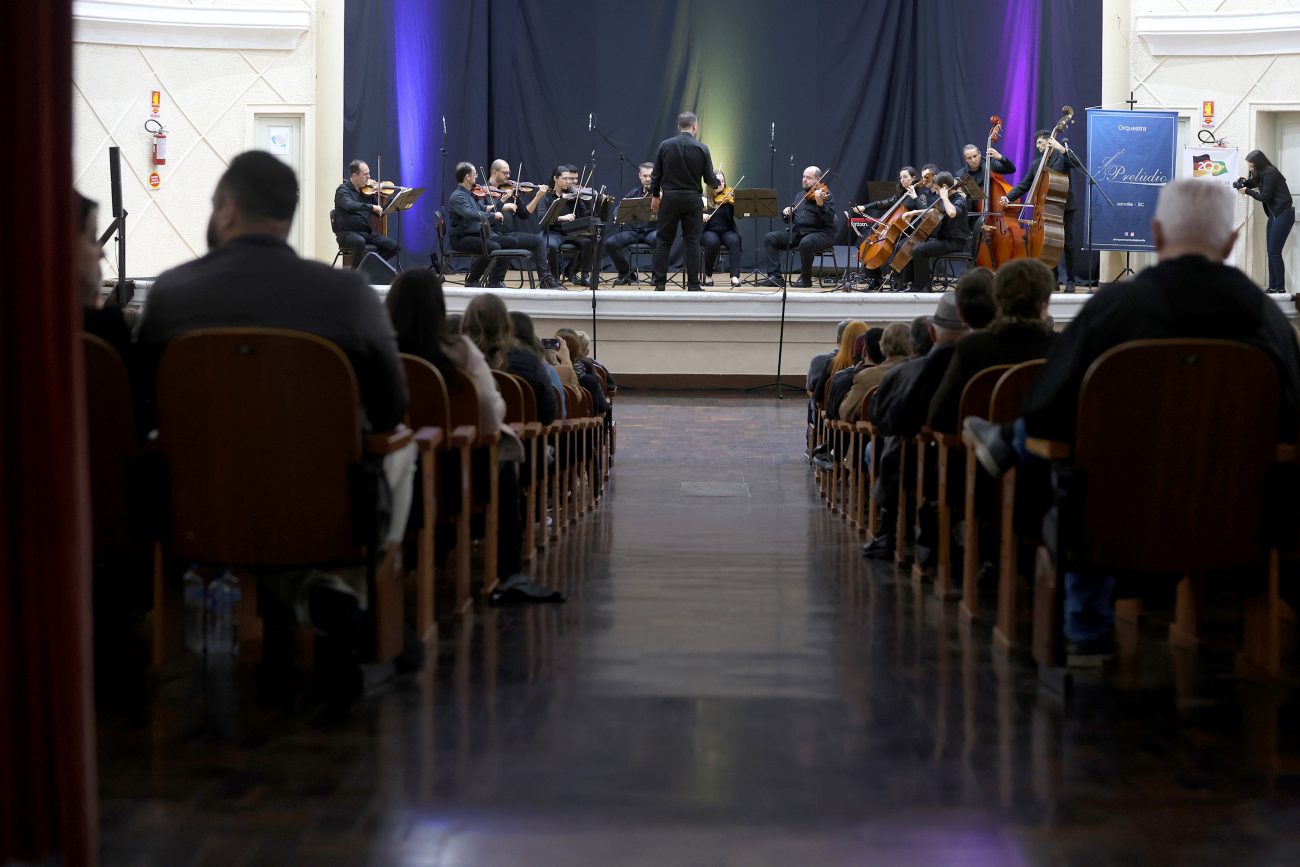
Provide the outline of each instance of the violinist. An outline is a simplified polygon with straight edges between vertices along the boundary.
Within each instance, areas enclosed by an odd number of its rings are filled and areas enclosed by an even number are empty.
[[[561,243],[569,243],[578,247],[578,255],[571,260],[564,269],[563,279],[572,282],[578,282],[577,271],[589,271],[594,260],[594,243],[590,234],[566,233],[566,227],[577,219],[590,218],[592,212],[590,195],[585,195],[579,188],[579,169],[570,164],[560,164],[553,169],[551,189],[543,195],[538,207],[542,214],[546,214],[556,201],[560,201],[559,215],[555,226],[546,231],[546,241],[549,257],[557,269]]]
[[[656,291],[664,291],[671,250],[680,228],[684,244],[684,256],[688,291],[703,291],[700,285],[701,253],[700,239],[703,229],[703,205],[700,199],[701,183],[713,194],[717,180],[709,148],[698,139],[698,119],[694,113],[687,111],[678,115],[677,122],[678,134],[660,143],[652,169],[650,189],[652,205],[658,216],[653,271]]]
[[[808,166],[803,172],[801,181],[803,194],[796,204],[785,208],[782,215],[789,228],[770,232],[764,238],[768,267],[768,278],[760,285],[780,287],[784,285],[778,251],[797,248],[800,255],[800,280],[794,285],[799,288],[812,287],[811,271],[815,256],[834,245],[835,213],[829,187],[821,182],[823,172],[816,166]]]
[[[339,248],[351,252],[353,268],[359,267],[367,248],[372,248],[385,260],[393,260],[399,251],[399,245],[391,238],[374,232],[371,217],[379,215],[383,211],[377,200],[377,193],[364,194],[360,191],[370,183],[370,169],[363,160],[353,160],[349,165],[349,178],[340,184],[335,193],[333,221]]]
[[[492,199],[484,187],[478,186],[476,169],[471,162],[459,162],[455,170],[456,187],[448,201],[449,220],[448,233],[451,250],[478,254],[466,278],[466,286],[483,285],[489,288],[504,288],[503,278],[508,262],[501,258],[492,263],[492,272],[482,281],[490,261],[488,253],[501,248],[501,244],[491,239],[491,223],[504,223],[504,213],[488,204]]]
[[[642,243],[654,246],[656,234],[655,224],[650,222],[635,222],[621,225],[617,231],[605,239],[604,248],[616,270],[617,274],[615,285],[627,285],[632,283],[631,268],[626,249],[630,244]],[[650,184],[654,166],[653,162],[644,162],[638,166],[639,185],[631,189],[623,196],[623,200],[644,198],[650,194]]]
[[[1046,167],[1055,171],[1067,173],[1074,167],[1083,167],[1079,159],[1066,145],[1052,138],[1049,129],[1036,132],[1036,148],[1039,154],[1026,172],[1022,180],[1001,199],[1003,205],[1020,200],[1030,190],[1044,157],[1048,160]],[[1073,183],[1069,184],[1063,223],[1064,238],[1062,257],[1066,280],[1065,291],[1072,294],[1075,290],[1076,278],[1074,231],[1074,218],[1077,206]]]
[[[740,285],[740,258],[742,250],[742,242],[734,218],[734,189],[727,188],[724,171],[717,171],[716,176],[720,188],[709,203],[703,216],[705,227],[700,238],[704,257],[704,272],[703,285],[713,286],[712,276],[722,246],[727,246],[731,284],[734,288]]]
[[[502,218],[491,222],[490,226],[493,249],[523,249],[529,251],[541,282],[541,288],[559,288],[560,284],[552,275],[549,265],[545,240],[540,234],[528,231],[525,227],[530,216],[535,210],[549,188],[545,185],[532,185],[534,194],[527,204],[520,202],[521,185],[512,183],[510,166],[505,160],[499,159],[492,163],[489,172],[488,193],[495,199]]]

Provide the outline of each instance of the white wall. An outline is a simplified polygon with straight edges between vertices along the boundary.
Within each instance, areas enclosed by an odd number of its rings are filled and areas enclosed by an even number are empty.
[[[319,126],[335,126],[341,136],[341,89],[327,83],[328,104],[317,107],[318,20],[324,15],[342,12],[342,0],[281,0],[134,2],[75,2],[73,158],[76,188],[101,203],[101,228],[110,221],[107,151],[111,144],[121,147],[124,205],[128,212],[128,277],[148,277],[206,252],[205,235],[212,189],[233,156],[249,147],[253,112],[303,111],[305,177],[301,177],[304,255],[334,255],[332,239],[323,245],[320,221],[322,187],[332,192],[338,174],[333,165],[321,166]],[[168,131],[167,165],[157,169],[163,183],[156,191],[148,186],[152,137],[145,129],[152,90],[161,90],[161,120]],[[341,66],[341,41],[325,21],[328,45],[324,58]],[[115,274],[115,263],[108,261],[106,274]]]
[[[1141,109],[1177,110],[1195,118],[1191,123],[1192,143],[1200,128],[1199,109],[1204,99],[1216,102],[1216,136],[1245,153],[1257,147],[1274,157],[1280,144],[1271,112],[1300,111],[1300,0],[1129,0],[1131,28],[1105,27],[1107,41],[1128,39],[1129,83]],[[1256,201],[1242,197],[1236,216],[1243,235],[1235,252],[1239,266],[1262,284],[1266,278],[1263,249],[1264,214]],[[1279,165],[1295,190],[1300,190],[1300,165]],[[1288,290],[1300,292],[1300,275],[1288,273]],[[1288,247],[1300,244],[1294,237]]]

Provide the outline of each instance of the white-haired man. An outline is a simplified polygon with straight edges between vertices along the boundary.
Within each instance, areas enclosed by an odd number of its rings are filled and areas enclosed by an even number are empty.
[[[1278,441],[1295,442],[1300,414],[1300,353],[1295,334],[1274,301],[1238,269],[1222,264],[1238,237],[1233,225],[1234,203],[1231,192],[1216,184],[1188,179],[1173,182],[1162,190],[1152,224],[1158,262],[1131,279],[1098,292],[1053,342],[1043,370],[1026,396],[1023,417],[1008,427],[969,417],[964,426],[977,440],[975,453],[986,470],[997,475],[1023,458],[1025,436],[1062,440],[1072,439],[1079,391],[1085,372],[1102,353],[1129,340],[1171,338],[1217,338],[1237,341],[1264,349],[1277,363],[1281,385]],[[1066,612],[1063,629],[1073,655],[1089,656],[1109,648],[1113,629],[1113,576],[1065,574]]]

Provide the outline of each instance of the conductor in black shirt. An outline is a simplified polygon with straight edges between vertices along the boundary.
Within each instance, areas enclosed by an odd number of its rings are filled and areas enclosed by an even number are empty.
[[[371,218],[383,212],[375,193],[365,195],[360,190],[371,181],[369,166],[363,160],[353,160],[349,165],[349,178],[339,185],[336,191],[334,203],[334,228],[340,249],[351,251],[353,269],[359,266],[367,248],[373,248],[383,259],[391,261],[399,251],[398,243],[387,236],[373,232]]]
[[[698,140],[698,120],[693,112],[682,112],[678,118],[678,135],[663,141],[658,148],[651,177],[650,190],[653,208],[658,214],[653,271],[656,292],[665,289],[671,248],[680,224],[685,247],[684,256],[687,273],[687,290],[703,291],[699,281],[702,262],[700,238],[703,230],[703,201],[701,197],[701,181],[707,187],[711,196],[717,188],[716,174],[708,147]]]

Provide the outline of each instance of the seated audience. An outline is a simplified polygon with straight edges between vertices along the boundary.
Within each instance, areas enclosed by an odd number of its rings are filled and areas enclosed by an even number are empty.
[[[883,360],[880,350],[880,340],[884,329],[878,326],[870,328],[854,342],[854,364],[832,376],[826,407],[827,418],[831,420],[840,420],[840,408],[845,398],[851,390],[855,376],[862,371],[873,368]]]
[[[844,329],[841,335],[837,352],[827,360],[819,374],[814,379],[812,385],[812,396],[817,408],[821,409],[825,394],[825,383],[835,374],[856,364],[853,349],[856,340],[867,332],[868,326],[860,320],[852,320]]]
[[[596,362],[584,356],[581,340],[575,330],[561,327],[556,333],[566,346],[580,387],[586,390],[592,395],[596,415],[607,415],[612,408],[599,377],[595,372]]]
[[[935,430],[951,432],[957,429],[962,393],[970,379],[983,369],[997,365],[1012,364],[1044,357],[1053,338],[1053,330],[1046,320],[1050,297],[1056,283],[1054,275],[1048,267],[1036,259],[1017,259],[1003,265],[996,273],[993,291],[998,315],[988,327],[959,342],[941,383],[930,404],[927,424]]]
[[[74,247],[77,282],[83,303],[83,330],[104,340],[116,350],[126,362],[130,359],[131,333],[120,306],[105,304],[101,286],[102,274],[100,264],[103,255],[97,237],[98,204],[77,192],[79,230]]]
[[[851,389],[841,402],[839,409],[841,419],[852,422],[860,420],[863,400],[872,388],[877,387],[887,372],[910,358],[912,351],[911,329],[907,323],[895,322],[884,328],[880,340],[881,362],[857,370],[853,376]]]
[[[840,321],[837,327],[834,347],[826,352],[818,354],[811,359],[806,378],[806,391],[808,398],[808,423],[811,424],[815,421],[817,404],[814,392],[816,381],[821,377],[827,363],[837,354],[839,345],[842,340],[844,332],[851,320],[846,319]]]
[[[446,327],[446,309],[441,277],[432,270],[410,270],[400,273],[391,286],[386,301],[402,352],[425,358],[439,370],[447,381],[460,369],[473,381],[479,398],[479,428],[500,430],[502,436],[498,450],[498,577],[499,583],[490,600],[493,604],[533,601],[563,601],[563,595],[532,583],[522,571],[523,521],[521,510],[518,465],[525,455],[517,437],[505,423],[505,405],[483,351],[467,336],[451,334]],[[461,321],[468,331],[487,335],[484,342],[493,348],[493,357],[504,364],[504,352],[513,342],[512,332],[500,333],[496,325],[488,332],[482,320],[468,308]]]
[[[298,202],[298,182],[291,168],[267,152],[249,151],[235,157],[216,185],[208,228],[209,254],[161,274],[148,293],[136,332],[137,358],[150,395],[161,353],[171,340],[198,329],[218,327],[265,327],[307,332],[334,342],[348,357],[357,380],[366,432],[391,431],[403,422],[409,400],[392,326],[376,294],[356,272],[301,259],[286,242]],[[363,627],[360,612],[366,605],[364,577],[351,570],[332,574],[315,571],[263,582],[304,621],[347,642],[358,642]],[[385,533],[386,544],[402,540],[412,499],[416,447],[412,444],[383,458],[381,475],[391,490],[391,518]]]
[[[1239,341],[1265,350],[1277,363],[1281,384],[1278,441],[1295,442],[1300,414],[1300,353],[1294,332],[1276,305],[1244,273],[1223,263],[1236,242],[1233,198],[1225,188],[1193,180],[1177,180],[1163,188],[1152,223],[1158,261],[1131,279],[1098,291],[1050,346],[1044,369],[1027,392],[1022,419],[1009,426],[997,425],[972,417],[964,425],[976,440],[974,452],[988,471],[1000,473],[1023,457],[1025,436],[1069,441],[1073,437],[1078,396],[1086,370],[1107,350],[1131,340],[1170,338],[1215,338]],[[1113,647],[1114,610],[1113,605],[1114,576],[1067,572],[1064,576],[1065,608],[1063,627],[1069,654],[1075,658],[1108,654]]]
[[[539,419],[542,424],[550,424],[558,414],[562,416],[567,412],[562,378],[558,369],[559,363],[558,355],[553,362],[547,355],[536,335],[533,321],[527,314],[517,311],[511,311],[509,315],[519,347],[526,350],[541,361],[541,369],[547,380],[552,403],[557,404],[556,411],[552,412],[550,418],[541,418],[541,407],[542,396],[538,393]],[[507,371],[523,377],[524,374],[511,367]]]

